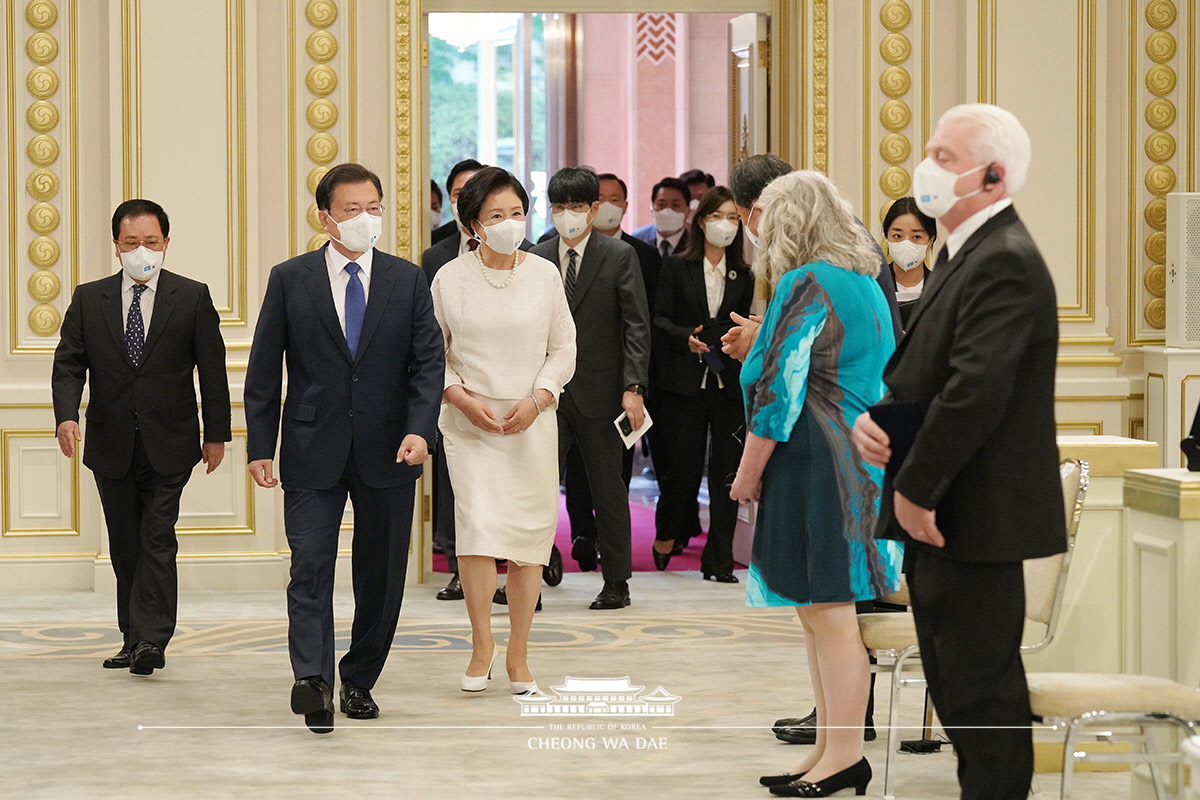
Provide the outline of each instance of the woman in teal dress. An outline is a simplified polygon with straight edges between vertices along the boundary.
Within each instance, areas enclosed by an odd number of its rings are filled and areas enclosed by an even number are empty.
[[[801,170],[777,179],[762,193],[761,248],[753,270],[774,292],[758,335],[741,371],[747,414],[747,439],[731,496],[740,501],[759,500],[746,603],[753,606],[795,606],[803,627],[817,711],[817,746],[789,773],[762,779],[777,795],[818,797],[851,785],[864,793],[871,769],[862,755],[862,727],[869,688],[869,664],[855,618],[855,601],[873,599],[897,590],[902,555],[899,543],[874,539],[883,472],[863,462],[850,440],[854,419],[883,396],[882,372],[895,346],[889,309],[876,280],[881,261],[872,241],[834,185],[821,173]]]

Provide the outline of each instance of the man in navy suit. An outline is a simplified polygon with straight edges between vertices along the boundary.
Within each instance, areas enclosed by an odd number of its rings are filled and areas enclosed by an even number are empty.
[[[340,525],[348,495],[355,510],[352,562],[355,610],[349,650],[340,661],[340,711],[355,719],[376,718],[380,710],[369,693],[383,669],[395,632],[402,601],[414,500],[414,485],[433,439],[444,381],[443,343],[425,276],[416,265],[372,248],[382,229],[381,183],[374,173],[357,164],[341,164],[326,173],[315,191],[319,217],[331,243],[273,267],[258,319],[246,377],[245,400],[250,474],[258,485],[269,489],[283,482],[285,530],[292,555],[288,590],[289,650],[295,676],[290,705],[316,734],[332,731],[334,666],[333,587]],[[286,359],[288,380],[280,433],[282,365]],[[280,443],[280,478],[272,474],[277,437]]]

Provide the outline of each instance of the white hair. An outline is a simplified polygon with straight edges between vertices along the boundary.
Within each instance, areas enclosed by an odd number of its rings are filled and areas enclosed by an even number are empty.
[[[841,195],[835,185],[821,172],[800,170],[782,176],[769,183],[756,203],[764,210],[759,225],[762,244],[753,267],[755,274],[774,288],[785,273],[810,262],[823,260],[835,266],[874,277],[879,273],[881,256],[868,231],[856,218],[850,205]]]
[[[981,103],[955,105],[944,113],[938,123],[939,127],[949,122],[963,122],[973,129],[970,145],[973,154],[981,165],[998,164],[1005,168],[1004,182],[1009,195],[1015,195],[1024,185],[1031,158],[1031,144],[1029,135],[1013,113],[996,105]]]

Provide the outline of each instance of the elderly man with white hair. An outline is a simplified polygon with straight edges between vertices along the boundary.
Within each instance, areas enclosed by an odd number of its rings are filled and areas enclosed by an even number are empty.
[[[914,171],[914,194],[922,211],[941,220],[948,232],[944,254],[912,316],[906,334],[884,372],[888,412],[875,411],[884,428],[868,412],[857,418],[854,440],[867,462],[887,468],[878,535],[907,542],[907,573],[924,668],[935,707],[958,752],[958,774],[963,798],[1026,798],[1030,787],[1033,765],[1030,705],[1019,648],[1023,626],[1024,596],[1022,561],[1065,551],[1064,506],[1058,480],[1054,411],[1054,380],[1058,332],[1055,291],[1045,263],[1010,199],[1024,184],[1031,151],[1029,136],[1012,113],[989,104],[959,105],[944,113],[926,147],[927,157]],[[905,453],[900,440],[912,441]]]

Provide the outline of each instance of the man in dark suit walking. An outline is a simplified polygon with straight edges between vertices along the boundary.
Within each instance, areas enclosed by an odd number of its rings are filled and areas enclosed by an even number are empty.
[[[454,238],[456,246],[460,246],[461,239],[461,228],[458,221],[457,210],[457,200],[462,188],[469,179],[485,166],[473,159],[466,159],[455,164],[451,169],[447,179],[446,188],[448,202],[452,218],[431,232],[431,245],[435,246],[443,242],[447,239]],[[452,260],[453,255],[445,261]]]
[[[631,572],[630,513],[626,486],[622,478],[624,445],[613,423],[624,409],[636,429],[644,420],[643,396],[648,379],[650,339],[649,312],[637,257],[632,247],[611,237],[593,235],[592,227],[599,205],[599,183],[595,174],[586,168],[572,167],[557,171],[546,187],[558,236],[535,246],[532,251],[559,267],[576,328],[579,351],[575,375],[567,385],[559,403],[560,463],[573,442],[578,442],[596,511],[597,540],[576,539],[572,554],[579,560],[582,548],[598,548],[605,585],[590,607],[594,609],[614,609],[630,605],[628,582]]]
[[[1033,768],[1030,704],[1020,652],[1025,603],[1022,561],[1063,552],[1066,546],[1063,500],[1058,476],[1054,410],[1054,386],[1058,329],[1055,293],[1048,269],[1010,200],[1024,184],[1031,151],[1029,136],[1011,112],[987,104],[956,106],[943,115],[926,147],[927,157],[914,172],[914,193],[921,211],[940,219],[949,232],[944,259],[936,269],[885,372],[889,401],[915,404],[916,439],[907,455],[891,453],[889,436],[865,414],[855,423],[854,440],[866,461],[887,468],[880,519],[880,535],[904,539],[909,546],[907,572],[923,665],[933,703],[958,753],[958,774],[963,798],[1026,798]]]
[[[416,482],[433,439],[444,380],[443,344],[427,282],[417,266],[373,248],[382,228],[381,183],[376,175],[358,164],[341,164],[326,172],[315,192],[320,219],[332,243],[273,267],[258,318],[246,377],[245,396],[250,474],[259,486],[271,488],[283,481],[285,530],[291,552],[291,579],[288,587],[289,649],[295,679],[290,705],[317,734],[332,731],[334,666],[333,588],[339,529],[348,495],[355,509],[352,560],[355,609],[349,650],[340,661],[340,710],[353,719],[377,718],[380,710],[370,693],[385,664],[401,610]],[[280,434],[282,366],[286,358],[288,381]],[[280,443],[280,478],[272,474],[277,437]]]
[[[113,239],[123,272],[78,286],[65,315],[53,366],[52,389],[59,447],[65,456],[73,457],[80,439],[79,410],[85,380],[90,384],[83,462],[95,475],[108,530],[111,560],[117,583],[117,618],[124,639],[121,650],[102,664],[107,668],[128,668],[132,674],[147,675],[165,666],[164,652],[174,632],[177,612],[176,524],[181,495],[195,465],[204,460],[209,474],[223,461],[225,443],[231,439],[231,410],[220,321],[206,285],[161,269],[169,243],[169,219],[163,208],[150,200],[136,199],[120,203],[112,218]],[[204,437],[202,443],[192,371],[199,372]]]

